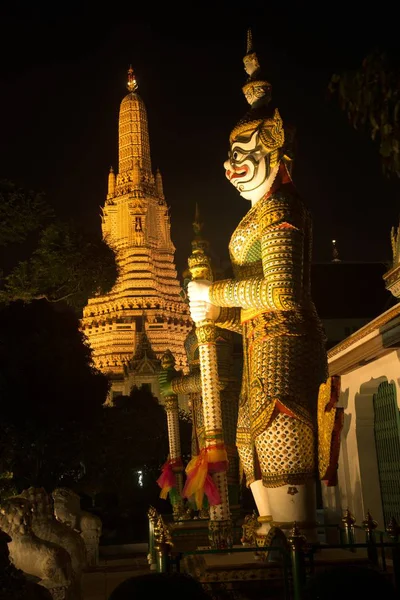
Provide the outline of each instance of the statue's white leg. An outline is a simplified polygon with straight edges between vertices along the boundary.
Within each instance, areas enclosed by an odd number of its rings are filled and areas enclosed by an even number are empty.
[[[270,528],[270,521],[272,520],[268,495],[270,490],[263,485],[262,480],[257,480],[250,484],[250,486],[259,515],[258,520],[260,523],[260,527],[257,531],[257,536],[261,538],[264,536],[266,536]]]
[[[286,485],[275,488],[270,488],[268,492],[270,507],[273,519],[273,524],[282,528],[285,534],[289,535],[293,526],[293,522],[296,522],[302,534],[305,535],[309,543],[314,543],[318,542],[317,532],[316,493],[316,484],[312,479],[301,485]]]
[[[313,430],[308,424],[281,412],[276,415],[269,425],[255,440],[258,458],[263,476],[264,484],[268,486],[268,493],[269,505],[272,517],[272,525],[279,527],[288,535],[293,527],[293,521],[297,522],[298,526],[309,542],[317,542],[316,523],[316,491],[315,480],[312,474],[315,473],[315,442]],[[297,480],[306,482],[299,484],[288,484],[278,485],[286,481]]]

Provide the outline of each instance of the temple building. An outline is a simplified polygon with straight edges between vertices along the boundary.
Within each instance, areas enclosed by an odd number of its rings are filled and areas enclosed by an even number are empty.
[[[368,512],[377,523],[377,532],[386,530],[394,518],[400,524],[400,382],[399,378],[400,350],[400,226],[391,232],[393,259],[389,267],[382,264],[350,265],[354,282],[365,292],[358,299],[358,315],[365,317],[369,314],[370,318],[362,322],[328,350],[329,374],[341,376],[339,405],[344,410],[344,422],[341,434],[338,467],[338,486],[322,487],[325,523],[336,523],[348,508],[356,524],[361,525]],[[341,289],[333,283],[332,290],[343,290],[335,295],[341,305],[341,296],[348,302],[348,290],[345,284],[350,280],[344,278]],[[362,539],[357,530],[356,542]],[[352,309],[346,316],[355,315]]]
[[[171,350],[176,362],[176,369],[186,373],[188,369],[184,341],[192,326],[188,307],[183,298],[174,260],[175,248],[171,239],[169,209],[164,196],[161,174],[157,169],[155,176],[152,171],[147,114],[145,104],[137,92],[137,83],[131,67],[128,72],[128,93],[121,101],[119,115],[119,161],[117,174],[111,167],[108,179],[108,191],[101,218],[103,238],[115,250],[119,273],[115,286],[109,293],[91,298],[84,309],[81,326],[92,348],[96,367],[109,376],[112,382],[111,399],[117,395],[129,393],[132,387],[146,386],[160,399],[157,374],[160,367],[160,359],[167,350]]]

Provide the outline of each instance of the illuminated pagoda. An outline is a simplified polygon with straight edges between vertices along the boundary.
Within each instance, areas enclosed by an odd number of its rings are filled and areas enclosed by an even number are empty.
[[[183,300],[174,260],[175,248],[171,240],[169,209],[165,200],[161,175],[159,171],[154,175],[152,171],[146,106],[137,92],[137,83],[131,67],[128,71],[128,93],[121,101],[119,115],[119,168],[116,174],[111,167],[108,179],[108,192],[101,216],[103,237],[116,253],[119,270],[118,280],[109,294],[92,297],[84,309],[81,326],[92,348],[96,367],[110,376],[112,383],[112,398],[122,393],[127,395],[133,386],[147,385],[156,396],[160,397],[158,388],[157,375],[162,355],[169,349],[176,360],[176,369],[187,372],[187,360],[184,345],[184,341],[192,326],[187,304]]]

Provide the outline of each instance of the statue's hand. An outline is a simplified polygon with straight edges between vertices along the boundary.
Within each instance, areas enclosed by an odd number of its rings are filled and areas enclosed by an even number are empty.
[[[209,289],[211,285],[211,281],[200,279],[198,280],[188,282],[188,295],[190,300],[201,300],[206,302],[210,302],[209,295]]]
[[[218,318],[220,311],[220,307],[216,306],[209,301],[209,288],[212,282],[205,280],[198,280],[189,282],[188,287],[189,307],[191,316],[194,322],[197,323],[208,319],[215,320]]]
[[[192,318],[195,323],[199,323],[206,320],[211,320],[215,321],[218,317],[220,313],[220,307],[214,305],[210,303],[200,300],[198,301],[194,300],[189,302],[190,313]]]

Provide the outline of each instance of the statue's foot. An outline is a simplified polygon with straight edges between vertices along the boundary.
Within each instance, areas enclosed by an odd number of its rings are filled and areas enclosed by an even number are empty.
[[[284,555],[289,549],[288,541],[283,531],[279,527],[270,526],[267,534],[260,535],[257,545],[260,547],[260,552],[256,553],[259,555],[260,559],[266,562],[282,562]],[[261,548],[271,548],[263,553]]]

